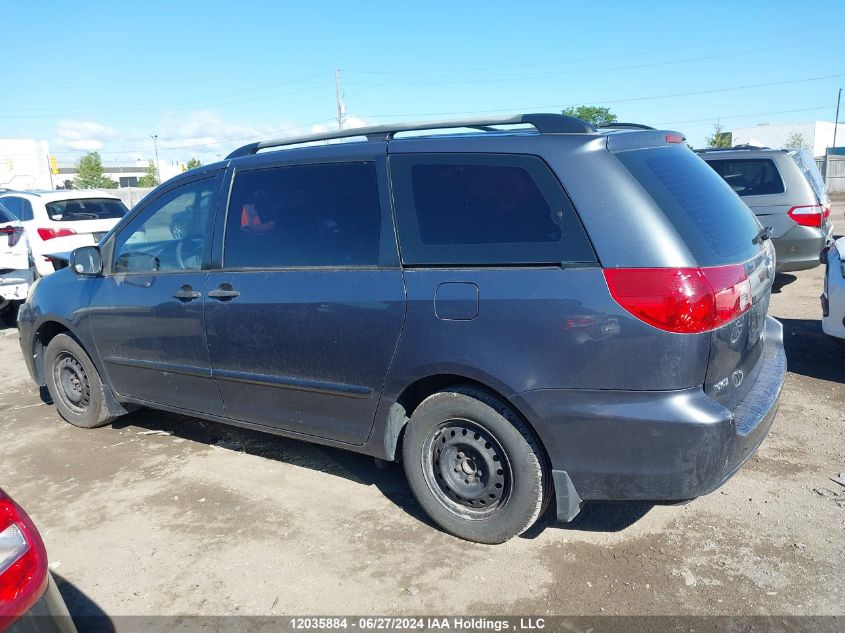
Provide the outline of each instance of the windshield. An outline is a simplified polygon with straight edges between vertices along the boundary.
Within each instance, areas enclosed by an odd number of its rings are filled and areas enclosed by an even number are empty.
[[[56,221],[73,221],[107,219],[121,219],[128,211],[127,207],[119,199],[103,198],[92,198],[88,199],[74,199],[51,202],[44,205],[51,220]]]

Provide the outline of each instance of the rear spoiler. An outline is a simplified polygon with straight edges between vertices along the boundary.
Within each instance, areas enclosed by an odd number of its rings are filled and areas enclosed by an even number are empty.
[[[640,149],[670,145],[683,144],[687,139],[682,133],[672,130],[644,130],[628,128],[617,133],[611,132],[607,134],[607,147],[609,151],[615,152],[636,149]]]
[[[62,252],[58,253],[47,254],[43,256],[49,260],[52,264],[55,270],[59,270],[65,268],[69,266],[71,256],[71,252]]]

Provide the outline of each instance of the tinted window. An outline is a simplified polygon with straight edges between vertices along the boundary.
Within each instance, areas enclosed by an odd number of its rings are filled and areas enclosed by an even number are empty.
[[[9,222],[15,221],[17,219],[0,203],[0,222],[4,223]]]
[[[428,154],[424,155],[394,155],[390,160],[403,261],[407,264],[505,265],[595,261],[595,256],[577,217],[559,182],[542,160],[535,156],[510,155]]]
[[[93,198],[89,199],[74,199],[51,202],[44,205],[51,220],[56,221],[73,221],[107,219],[118,219],[123,217],[128,211],[122,201],[116,199],[100,198]]]
[[[769,159],[707,159],[706,161],[731,187],[739,196],[763,195],[784,193],[784,186],[782,180],[773,160]]]
[[[666,147],[619,152],[617,156],[658,204],[701,266],[709,266],[743,262],[757,254],[760,248],[752,242],[761,228],[751,211],[721,178],[699,157],[687,149]]]
[[[116,237],[114,264],[113,268],[116,273],[191,270],[201,269],[203,251],[209,239],[216,178],[207,178],[174,188],[156,199],[125,227]]]
[[[29,221],[34,219],[33,210],[32,206],[30,201],[25,199],[21,199],[21,215],[20,217],[21,221]]]
[[[22,199],[15,197],[5,197],[0,200],[8,212],[12,214],[15,218],[20,219],[22,206]]]
[[[371,162],[354,162],[287,166],[236,172],[230,200],[224,244],[224,267],[229,268],[267,268],[378,265],[382,230],[381,213],[375,164]]]

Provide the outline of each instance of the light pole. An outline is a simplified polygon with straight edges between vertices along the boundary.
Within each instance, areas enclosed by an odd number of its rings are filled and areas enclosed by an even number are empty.
[[[157,142],[158,134],[150,136],[154,142],[155,155],[156,163],[156,176],[159,184],[160,182],[161,184],[160,168],[157,147]]]

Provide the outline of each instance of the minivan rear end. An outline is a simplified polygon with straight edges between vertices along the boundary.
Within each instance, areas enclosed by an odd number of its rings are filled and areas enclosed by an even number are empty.
[[[552,390],[532,390],[519,395],[526,407],[545,423],[554,469],[565,469],[565,475],[556,474],[559,519],[570,519],[579,506],[571,500],[613,499],[682,500],[708,493],[723,483],[753,454],[772,424],[786,371],[781,325],[767,314],[775,264],[774,250],[759,222],[729,186],[688,148],[676,142],[680,135],[662,132],[609,133],[606,146],[619,169],[619,182],[591,202],[580,182],[560,173],[596,250],[610,296],[644,328],[623,322],[620,327],[629,344],[616,348],[630,357],[618,362],[630,364],[632,355],[645,358],[655,346],[666,350],[660,363],[643,363],[638,370],[652,377],[650,390],[600,389],[576,393]],[[677,375],[695,376],[697,384],[677,385]],[[650,228],[645,231],[631,227],[635,222]],[[619,221],[615,230],[608,218]]]

